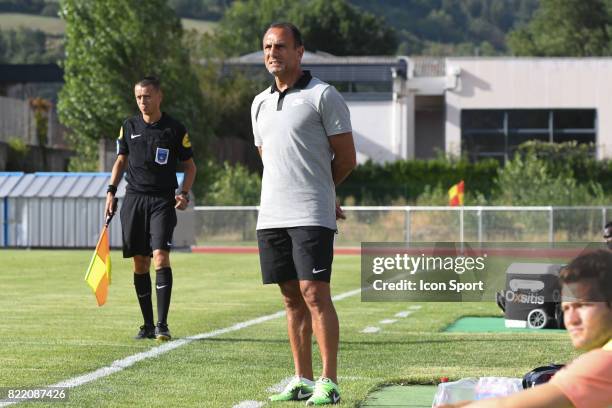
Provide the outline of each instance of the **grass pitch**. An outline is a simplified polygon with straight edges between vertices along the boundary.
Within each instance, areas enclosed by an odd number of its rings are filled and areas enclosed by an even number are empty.
[[[130,260],[123,260],[119,252],[113,252],[113,279],[107,304],[99,309],[92,294],[83,279],[92,251],[55,251],[1,250],[0,254],[1,272],[0,323],[0,387],[28,387],[49,385],[108,366],[112,362],[155,347],[156,342],[131,340],[142,321],[133,289]],[[335,302],[341,325],[339,368],[342,407],[358,406],[368,392],[384,384],[434,383],[444,375],[452,380],[469,376],[521,376],[534,367],[552,362],[566,362],[575,356],[565,333],[441,333],[444,328],[461,316],[500,316],[496,306],[489,303],[420,303],[421,309],[410,309],[411,303],[362,303],[357,295]],[[23,406],[114,407],[152,406],[211,407],[231,407],[247,400],[264,402],[270,393],[268,389],[292,374],[292,361],[287,340],[285,320],[281,317],[240,330],[193,342],[155,358],[147,359],[112,375],[72,389],[67,403],[27,403]],[[261,286],[257,255],[214,255],[173,253],[174,288],[169,323],[175,339],[207,332],[282,310],[281,299],[276,286]],[[360,287],[359,256],[336,256],[332,281],[333,294],[339,294]],[[380,327],[380,332],[366,334],[361,331],[368,326]],[[397,312],[412,310],[413,314],[404,318],[394,317]],[[296,407],[296,403],[274,403],[279,407]],[[319,357],[315,356],[315,371],[320,370]],[[394,323],[380,324],[383,319],[395,319]]]

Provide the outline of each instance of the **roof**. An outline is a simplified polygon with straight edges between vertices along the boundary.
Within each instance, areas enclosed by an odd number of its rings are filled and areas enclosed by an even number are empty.
[[[35,83],[48,82],[63,83],[64,81],[63,76],[63,70],[56,64],[0,64],[0,83]]]
[[[446,73],[446,62],[445,58],[425,57],[379,56],[336,56],[322,52],[315,53],[306,51],[302,59],[302,67],[311,70],[313,74],[325,81],[345,81],[386,82],[393,81],[393,70],[397,71],[399,75],[404,75],[407,65],[415,77],[444,77]],[[248,71],[255,71],[265,72],[263,61],[263,51],[259,51],[229,59],[225,63],[226,67],[242,67]]]
[[[391,82],[393,78],[393,68],[406,72],[404,61],[391,56],[337,56],[320,52],[314,53],[306,51],[302,59],[302,68],[311,71],[313,75],[324,81],[336,81],[341,82],[345,81],[362,82]],[[227,60],[223,70],[235,68],[241,69],[253,74],[266,72],[263,62],[263,50]]]
[[[11,172],[0,172],[0,198],[97,198],[105,198],[110,172],[89,173],[65,172],[41,172],[33,173]],[[126,181],[122,178],[117,191],[117,197],[125,196]],[[184,178],[184,173],[177,173],[177,181],[180,186]]]
[[[369,64],[378,65],[382,64],[389,65],[395,65],[398,59],[394,56],[337,56],[323,52],[313,52],[305,51],[301,61],[303,65],[313,64],[322,65],[330,65]],[[264,58],[263,51],[258,51],[229,59],[225,62],[231,64],[250,65],[263,65]]]

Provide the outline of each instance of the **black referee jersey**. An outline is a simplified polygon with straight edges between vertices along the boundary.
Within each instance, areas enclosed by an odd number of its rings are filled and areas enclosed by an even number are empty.
[[[121,127],[119,136],[117,140],[117,155],[123,154],[128,156],[128,164],[126,178],[128,183],[127,191],[131,193],[164,196],[173,196],[177,186],[176,173],[178,160],[183,161],[193,158],[193,152],[187,131],[184,125],[163,112],[160,120],[154,123],[149,124],[144,121],[141,115],[134,116],[126,120]]]

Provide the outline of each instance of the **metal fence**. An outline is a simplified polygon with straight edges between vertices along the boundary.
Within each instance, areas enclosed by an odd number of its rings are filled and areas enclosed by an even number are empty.
[[[335,242],[341,246],[358,246],[362,242],[547,242],[592,242],[601,240],[603,228],[612,212],[612,206],[579,206],[569,207],[535,206],[529,207],[501,206],[440,207],[430,206],[343,206],[347,219],[338,222],[339,233]],[[196,206],[196,245],[256,245],[255,232],[258,206]]]

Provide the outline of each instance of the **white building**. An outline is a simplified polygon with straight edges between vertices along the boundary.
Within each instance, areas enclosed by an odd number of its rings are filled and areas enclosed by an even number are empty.
[[[473,58],[337,57],[326,54],[305,52],[303,66],[321,79],[335,85],[343,94],[349,106],[359,162],[369,159],[379,162],[401,159],[431,158],[440,153],[456,155],[466,154],[473,159],[492,157],[504,161],[521,142],[534,139],[557,142],[575,140],[581,143],[594,143],[596,158],[612,158],[612,80],[608,77],[612,70],[612,58]],[[263,72],[263,53],[257,52],[230,61],[228,66]]]

